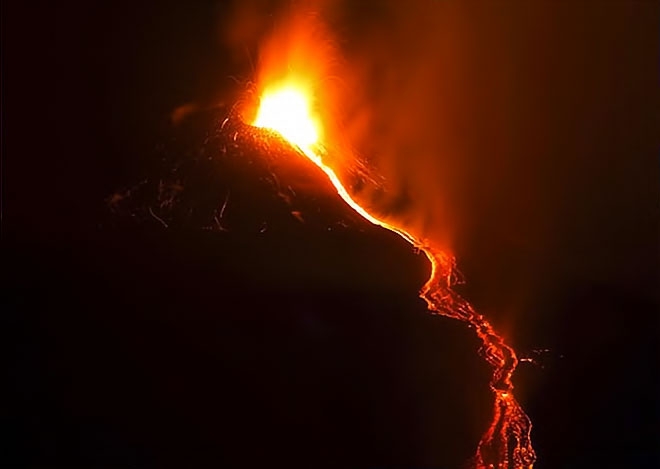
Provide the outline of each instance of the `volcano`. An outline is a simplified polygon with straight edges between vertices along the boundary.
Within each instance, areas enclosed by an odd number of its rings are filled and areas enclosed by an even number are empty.
[[[323,172],[276,134],[244,124],[225,108],[195,115],[171,131],[144,179],[110,196],[102,228],[89,227],[72,240],[63,235],[52,241],[66,249],[51,250],[24,238],[11,240],[15,286],[33,285],[23,296],[31,313],[20,320],[41,345],[25,357],[31,368],[52,370],[43,383],[45,393],[19,396],[15,412],[41,422],[39,426],[20,426],[21,456],[36,464],[99,464],[132,462],[139,465],[220,464],[243,468],[272,463],[297,467],[460,466],[469,460],[491,416],[488,369],[475,352],[480,344],[463,324],[430,314],[417,294],[429,275],[429,260],[399,236],[364,220],[339,198]]]

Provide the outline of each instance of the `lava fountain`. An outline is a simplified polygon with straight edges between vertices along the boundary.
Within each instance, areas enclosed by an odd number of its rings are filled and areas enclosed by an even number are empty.
[[[425,253],[432,267],[430,277],[419,293],[425,301],[430,312],[461,320],[473,327],[483,344],[481,353],[493,370],[490,386],[494,394],[494,406],[493,419],[477,447],[474,463],[477,469],[504,468],[532,468],[536,458],[530,439],[531,422],[513,395],[512,375],[518,363],[515,352],[492,327],[488,320],[474,310],[472,306],[452,289],[452,276],[455,271],[455,260],[451,255],[433,246],[431,242],[416,236],[397,225],[373,215],[353,198],[328,160],[327,145],[317,92],[322,83],[314,65],[323,60],[323,54],[313,53],[314,41],[294,40],[290,32],[286,34],[288,41],[277,38],[271,39],[269,52],[262,61],[261,80],[258,84],[258,102],[256,116],[251,122],[253,126],[270,129],[278,133],[321,169],[331,181],[340,197],[356,212],[371,223],[396,233],[413,246]]]

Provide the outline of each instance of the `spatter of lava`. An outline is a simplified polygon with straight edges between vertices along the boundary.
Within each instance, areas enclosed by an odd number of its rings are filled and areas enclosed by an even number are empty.
[[[476,468],[532,468],[535,460],[535,454],[530,441],[531,422],[514,397],[511,377],[518,363],[514,350],[506,344],[484,317],[476,312],[468,302],[452,290],[452,274],[455,270],[454,259],[442,251],[434,249],[430,243],[413,235],[402,228],[385,221],[371,214],[352,198],[333,169],[323,160],[327,153],[322,144],[322,127],[320,117],[314,113],[309,89],[294,80],[286,80],[273,87],[264,88],[260,96],[260,104],[253,125],[274,130],[319,167],[328,177],[336,189],[339,196],[356,212],[370,222],[398,234],[410,244],[424,252],[432,266],[430,277],[419,294],[427,303],[429,311],[463,321],[473,327],[483,344],[481,352],[494,371],[489,385],[495,394],[493,421],[478,445],[475,461]]]

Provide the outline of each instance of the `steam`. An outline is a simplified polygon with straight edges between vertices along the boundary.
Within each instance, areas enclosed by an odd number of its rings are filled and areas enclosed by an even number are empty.
[[[452,140],[451,117],[453,87],[456,83],[455,47],[458,42],[449,10],[439,2],[421,2],[413,8],[406,2],[372,2],[360,9],[348,2],[339,3],[334,15],[338,23],[352,25],[346,33],[343,54],[348,65],[345,71],[348,82],[342,102],[343,107],[341,115],[345,133],[353,148],[371,164],[384,181],[383,188],[364,187],[358,197],[388,217],[392,217],[422,238],[433,237],[435,242],[447,247],[450,236],[449,189],[453,173],[448,163],[456,160],[455,144]]]

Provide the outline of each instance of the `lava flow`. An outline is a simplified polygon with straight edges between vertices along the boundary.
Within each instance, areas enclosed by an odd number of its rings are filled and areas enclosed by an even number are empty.
[[[441,250],[435,249],[427,242],[398,227],[371,214],[355,201],[342,183],[335,170],[326,163],[327,152],[323,144],[324,138],[321,116],[315,111],[315,95],[308,81],[290,75],[283,80],[265,84],[261,90],[258,109],[252,125],[276,131],[321,169],[328,177],[343,200],[356,212],[373,224],[396,233],[409,243],[424,252],[432,267],[430,277],[419,293],[427,304],[429,311],[464,321],[474,328],[483,344],[481,352],[494,371],[489,384],[495,395],[493,420],[477,447],[475,462],[476,468],[532,468],[535,460],[535,454],[530,441],[531,422],[514,397],[511,378],[518,362],[515,351],[504,342],[486,319],[475,311],[469,303],[452,290],[452,273],[454,269],[454,258]]]

